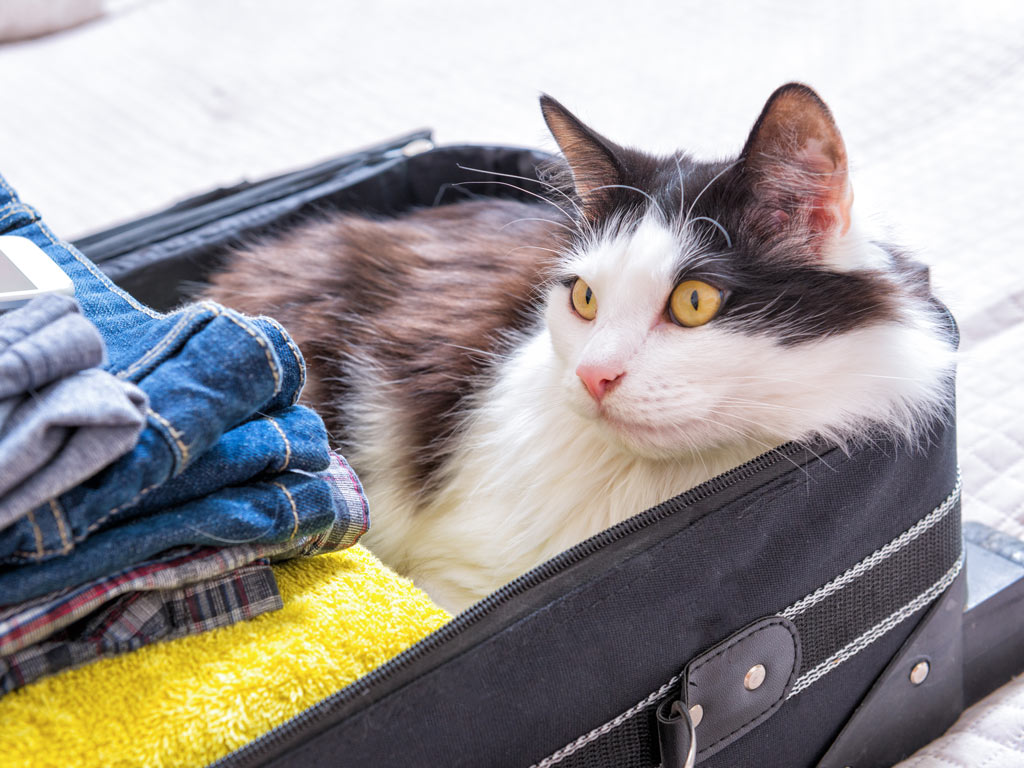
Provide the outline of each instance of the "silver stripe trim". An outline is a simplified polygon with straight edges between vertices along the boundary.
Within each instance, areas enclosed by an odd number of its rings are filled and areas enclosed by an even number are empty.
[[[902,534],[818,590],[793,604],[778,615],[791,619],[840,590],[918,538],[949,514],[959,500],[961,492],[961,474],[958,466],[956,483],[947,498],[930,513]],[[786,699],[792,698],[842,663],[852,657],[938,597],[960,573],[964,563],[964,553],[962,547],[960,556],[951,569],[926,591],[854,640],[842,649],[797,679]],[[548,768],[560,762],[654,704],[679,684],[683,674],[675,676],[658,690],[628,710],[534,764],[529,768]]]
[[[951,569],[922,594],[858,637],[830,657],[799,677],[794,683],[787,700],[798,694],[841,664],[880,638],[912,615],[932,602],[950,585],[960,572],[964,563],[964,554],[962,550],[960,556]]]
[[[658,690],[630,709],[567,745],[529,768],[547,768],[560,762],[580,749],[621,725],[632,717],[655,703],[683,680],[681,674],[675,676]]]
[[[801,599],[783,611],[780,615],[791,620],[805,611],[843,588],[909,544],[946,517],[960,499],[961,487],[961,476],[958,468],[955,486],[945,500],[930,513],[902,534],[813,593]]]

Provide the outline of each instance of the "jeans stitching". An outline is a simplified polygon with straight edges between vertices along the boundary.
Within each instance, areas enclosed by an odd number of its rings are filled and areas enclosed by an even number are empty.
[[[285,447],[285,455],[283,463],[275,470],[279,473],[284,471],[289,465],[292,452],[291,446],[286,434],[276,420],[269,416],[265,416],[264,419],[270,423],[277,431],[283,440]]]
[[[104,290],[123,299],[133,308],[154,319],[163,319],[163,315],[142,304],[129,294],[112,284],[108,284],[109,279],[93,264],[81,256],[73,246],[66,245],[57,239],[37,216],[33,210],[19,201],[24,210],[32,216],[32,223],[36,225],[41,233],[55,246],[62,249],[80,263],[92,274],[100,280]],[[11,195],[13,199],[17,199],[10,187],[3,183],[4,189]]]
[[[165,478],[152,484],[138,493],[135,497],[111,510],[105,515],[92,523],[86,530],[87,535],[93,532],[111,517],[121,511],[134,505],[150,492],[167,482]]]
[[[71,535],[71,545],[61,549],[48,549],[43,546],[42,534],[31,511],[26,515],[33,529],[36,546],[36,551],[19,550],[10,554],[11,559],[38,559],[46,555],[67,553],[72,549],[74,543],[82,541],[117,513],[134,505],[150,492],[166,483],[167,477],[163,477],[140,491],[130,500],[112,509],[89,525],[81,536]],[[189,454],[188,448],[180,441],[178,432],[169,421],[150,408],[147,413],[153,416],[165,426],[183,455],[182,463],[186,460]],[[62,527],[53,505],[58,503],[51,499],[50,504],[58,525]],[[69,532],[65,527],[61,532],[62,541]],[[164,430],[160,430],[160,434],[169,435]]]
[[[215,306],[208,306],[204,304],[197,304],[188,308],[160,342],[148,351],[144,355],[118,374],[119,378],[126,379],[147,364],[174,342],[179,339],[184,331],[189,327],[191,322],[207,309],[212,310],[214,318],[220,314],[219,309]]]
[[[276,482],[271,483],[276,486],[284,493],[290,504],[294,520],[293,529],[288,540],[292,540],[296,536],[299,526],[299,519],[296,505],[293,496],[283,484]]]
[[[33,554],[40,557],[47,553],[43,546],[42,535],[34,516],[33,512],[31,510],[27,512],[27,517],[33,529],[36,547],[35,553],[25,553],[30,555]]]
[[[55,499],[49,499],[49,506],[52,514],[57,525],[62,544],[61,551],[62,554],[69,552],[73,549],[73,544],[68,535],[68,530],[65,524],[63,511],[60,507]]]
[[[291,336],[283,326],[275,318],[265,317],[279,332],[293,355],[300,374],[300,379],[292,403],[297,402],[299,395],[304,387],[306,382],[307,374],[305,362],[297,346]]]
[[[110,518],[119,512],[134,505],[146,495],[166,482],[166,477],[154,483],[142,490],[127,502],[114,508],[88,526],[82,536],[76,537],[73,541],[80,542],[86,538]],[[41,535],[30,512],[28,516],[30,522],[36,530],[37,545],[39,549],[35,552],[20,550],[13,553],[9,557],[16,559],[23,559],[43,556],[49,554],[59,553],[59,550],[50,550],[42,548],[41,541]]]
[[[151,408],[149,408],[149,415],[156,419],[166,429],[168,434],[174,441],[179,451],[181,466],[184,467],[188,462],[190,458],[190,454],[188,446],[182,441],[180,431],[176,429],[170,421]]]
[[[0,217],[0,223],[20,213],[27,213],[32,219],[31,223],[35,223],[35,212],[30,208],[22,203],[18,202],[13,204],[8,212],[4,216]]]
[[[278,395],[281,390],[280,372],[275,364],[268,341],[260,336],[256,331],[230,314],[226,313],[223,316],[230,320],[252,336],[257,343],[262,347],[268,362],[274,381],[274,396]]]
[[[20,199],[10,186],[9,187],[4,178],[0,175],[0,186],[8,193],[11,198],[12,202],[20,202]]]

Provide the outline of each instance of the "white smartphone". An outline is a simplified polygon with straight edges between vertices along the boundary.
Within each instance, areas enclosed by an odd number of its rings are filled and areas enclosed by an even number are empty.
[[[0,311],[11,309],[29,301],[37,296],[49,293],[59,293],[74,296],[74,286],[71,280],[56,263],[51,260],[42,249],[26,238],[14,236],[0,236]]]

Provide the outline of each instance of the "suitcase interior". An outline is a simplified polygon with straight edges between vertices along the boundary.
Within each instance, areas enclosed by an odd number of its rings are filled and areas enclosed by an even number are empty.
[[[660,759],[653,708],[670,696],[685,662],[756,620],[779,614],[884,548],[949,499],[957,477],[953,418],[935,425],[928,449],[909,453],[883,441],[846,454],[824,445],[784,446],[573,548],[495,593],[398,658],[217,764],[232,765],[334,764],[340,754],[352,765],[656,765]],[[901,621],[733,742],[700,760],[701,765],[886,765],[936,736],[968,705],[1010,677],[1024,664],[1015,651],[1024,637],[1024,567],[1013,563],[1014,541],[993,545],[991,531],[967,528],[969,612],[963,614],[963,595],[950,588],[946,599]],[[145,218],[82,239],[74,244],[121,286],[158,310],[183,302],[231,246],[333,210],[358,210],[378,215],[483,196],[532,197],[542,185],[504,175],[533,178],[544,154],[520,148],[468,146],[432,148],[429,133],[422,131],[294,173],[207,193]],[[909,597],[891,584],[915,570],[925,572],[938,557],[962,563],[958,499],[954,499],[942,533],[903,562],[894,558],[867,579],[856,605],[837,605],[803,636],[805,658],[848,637],[841,626],[851,611],[876,624]],[[936,662],[928,683],[888,696],[880,678],[905,646],[943,618],[945,637],[957,637],[943,670]],[[901,726],[877,755],[856,745],[858,728],[882,735],[893,722]],[[812,500],[801,514],[786,513],[801,495]],[[922,713],[907,726],[908,707]]]

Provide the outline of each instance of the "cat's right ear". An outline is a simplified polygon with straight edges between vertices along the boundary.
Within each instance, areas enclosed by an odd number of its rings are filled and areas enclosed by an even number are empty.
[[[622,167],[617,155],[620,148],[584,124],[557,101],[544,93],[540,99],[541,109],[546,123],[563,154],[572,172],[574,187],[586,210],[597,206],[604,187],[622,183]]]

